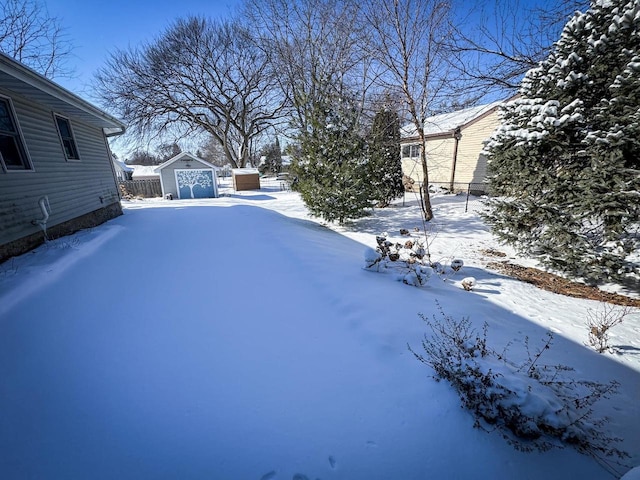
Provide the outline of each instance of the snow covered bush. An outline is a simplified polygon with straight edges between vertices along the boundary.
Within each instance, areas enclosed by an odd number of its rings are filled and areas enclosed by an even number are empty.
[[[549,57],[527,73],[522,83],[518,98],[506,104],[502,110],[502,124],[487,144],[489,186],[492,194],[486,219],[500,239],[513,245],[523,254],[536,257],[552,268],[596,283],[616,280],[637,283],[640,276],[640,259],[636,253],[640,248],[640,40],[640,0],[616,1],[595,0],[584,14],[577,13],[567,24]]]
[[[609,435],[603,428],[607,418],[594,418],[593,405],[615,393],[619,384],[614,381],[606,384],[564,377],[574,369],[563,365],[550,366],[541,363],[541,356],[551,347],[553,335],[549,332],[541,348],[534,354],[529,353],[528,338],[525,342],[527,360],[520,365],[506,359],[507,349],[501,353],[494,352],[487,344],[488,324],[484,324],[481,334],[476,331],[468,317],[457,320],[444,313],[439,305],[440,317],[434,315],[432,320],[420,315],[431,331],[422,340],[423,353],[418,353],[408,347],[418,360],[433,369],[436,380],[447,380],[458,392],[463,406],[471,411],[476,419],[475,426],[481,428],[493,427],[499,430],[507,441],[520,451],[546,450],[571,446],[583,453],[599,458],[611,456],[622,458],[628,455],[614,446],[620,440]]]
[[[425,238],[412,238],[394,242],[388,238],[388,233],[376,236],[377,247],[364,249],[365,269],[381,272],[386,270],[396,272],[399,280],[406,284],[419,287],[427,284],[434,273],[446,281],[447,275],[456,273],[462,269],[463,261],[459,259],[454,259],[448,268],[440,262],[431,262],[428,250],[428,244]],[[409,230],[401,229],[401,235],[405,236],[410,235]]]
[[[469,291],[470,291],[475,287],[476,283],[476,279],[473,277],[465,277],[461,282],[461,284],[464,290]]]

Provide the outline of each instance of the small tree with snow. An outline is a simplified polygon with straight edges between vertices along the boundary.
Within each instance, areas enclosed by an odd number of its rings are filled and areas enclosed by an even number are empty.
[[[347,99],[336,99],[331,102],[317,102],[313,107],[313,113],[307,129],[300,134],[300,150],[293,160],[291,170],[295,178],[292,187],[301,194],[302,198],[312,215],[331,221],[337,221],[341,224],[347,220],[361,217],[368,214],[370,191],[367,181],[368,160],[365,155],[365,144],[363,136],[358,132],[358,115]]]
[[[398,113],[384,106],[375,115],[369,139],[369,183],[372,190],[372,199],[376,201],[378,207],[386,207],[396,198],[400,197],[404,191],[402,180],[402,167],[399,153],[400,147],[400,130]]]
[[[624,2],[595,0],[585,14],[576,13],[566,26],[551,55],[536,68],[529,71],[523,81],[519,98],[506,105],[502,110],[503,122],[488,144],[490,190],[496,198],[490,200],[486,219],[498,236],[525,254],[535,256],[548,266],[596,282],[612,279],[628,280],[640,271],[640,264],[632,255],[640,246],[640,0]]]

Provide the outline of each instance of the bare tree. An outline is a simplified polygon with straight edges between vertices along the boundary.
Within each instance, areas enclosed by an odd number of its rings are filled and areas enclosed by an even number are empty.
[[[64,64],[71,54],[73,47],[69,39],[65,37],[64,31],[58,19],[49,15],[45,5],[37,0],[0,0],[0,51],[32,68],[42,74],[50,78],[68,76],[73,72]]]
[[[363,108],[368,88],[372,85],[367,74],[371,61],[361,47],[361,40],[366,31],[359,19],[360,8],[357,2],[338,0],[248,0],[245,14],[252,26],[260,37],[260,43],[277,73],[281,90],[289,108],[293,126],[303,133],[310,127],[309,122],[314,114],[314,106],[332,99],[360,97],[359,106]]]
[[[450,5],[447,1],[437,0],[364,0],[365,18],[372,37],[369,44],[369,53],[379,64],[381,68],[377,80],[387,91],[398,92],[410,121],[420,142],[420,160],[423,176],[423,199],[422,203],[424,218],[427,222],[433,218],[433,213],[429,193],[429,174],[426,155],[426,140],[424,130],[426,119],[433,114],[437,103],[446,92],[450,78],[448,64],[445,59],[446,47],[444,41],[448,34],[448,17]]]
[[[561,31],[569,17],[577,10],[583,10],[589,7],[589,0],[546,0],[533,4],[527,0],[475,0],[466,11],[465,17],[455,19],[452,25],[450,64],[459,72],[460,84],[467,97],[475,100],[488,95],[496,95],[505,96],[516,92],[525,73],[547,57],[553,44],[559,37]]]
[[[96,90],[104,103],[117,112],[134,132],[146,138],[161,138],[175,134],[208,133],[219,142],[229,163],[235,167],[244,167],[248,162],[253,139],[280,117],[283,105],[277,93],[266,55],[256,45],[248,29],[233,21],[216,23],[201,16],[177,20],[156,40],[141,47],[113,53],[107,63],[96,75]]]

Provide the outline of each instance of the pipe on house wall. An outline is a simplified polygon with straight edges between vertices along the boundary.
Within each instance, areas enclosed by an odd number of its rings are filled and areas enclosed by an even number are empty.
[[[50,214],[50,207],[48,199],[48,196],[44,196],[37,200],[44,218],[40,219],[34,219],[31,224],[40,226],[44,233],[46,239],[46,230],[47,222],[49,218]]]
[[[458,148],[459,142],[462,137],[461,129],[462,128],[458,127],[454,130],[453,137],[455,140],[453,157],[451,173],[450,184],[450,190],[452,193],[454,189],[455,177],[455,172],[457,160]]]

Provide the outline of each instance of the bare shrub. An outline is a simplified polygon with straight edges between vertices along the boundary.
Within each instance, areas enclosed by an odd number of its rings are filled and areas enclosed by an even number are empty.
[[[623,322],[624,319],[635,310],[629,306],[617,306],[602,302],[600,310],[589,309],[587,312],[587,319],[586,324],[589,331],[588,340],[588,344],[601,354],[612,349],[609,344],[609,330],[615,326]]]
[[[615,380],[605,384],[573,378],[569,373],[574,369],[564,365],[545,365],[540,358],[552,346],[553,334],[549,332],[541,347],[534,354],[530,352],[528,338],[525,342],[526,360],[519,365],[507,359],[509,344],[501,354],[489,348],[487,342],[488,325],[485,321],[481,333],[476,331],[468,317],[457,320],[445,314],[438,303],[439,315],[430,319],[420,314],[430,330],[422,339],[422,353],[417,353],[409,346],[410,350],[418,360],[433,369],[435,380],[447,380],[459,394],[462,405],[475,416],[475,427],[500,431],[504,438],[516,449],[522,451],[542,451],[570,446],[582,453],[593,457],[607,468],[614,468],[603,457],[625,458],[629,455],[615,446],[621,439],[609,435],[603,428],[608,419],[595,417],[593,407],[598,401],[606,399],[617,391],[619,385]]]

